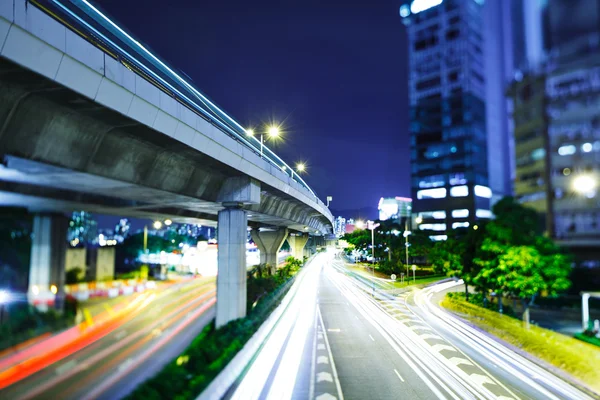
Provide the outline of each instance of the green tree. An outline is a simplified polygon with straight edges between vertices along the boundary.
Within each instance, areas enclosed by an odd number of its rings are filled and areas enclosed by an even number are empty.
[[[512,198],[508,197],[498,202],[493,209],[496,219],[485,225],[485,237],[473,262],[481,268],[474,278],[474,282],[485,295],[490,290],[495,291],[498,299],[499,312],[502,312],[502,295],[509,293],[522,299],[525,311],[523,317],[527,325],[529,324],[529,307],[535,296],[541,292],[553,295],[568,288],[571,284],[568,278],[570,271],[569,260],[551,240],[542,236],[536,212],[516,202]]]

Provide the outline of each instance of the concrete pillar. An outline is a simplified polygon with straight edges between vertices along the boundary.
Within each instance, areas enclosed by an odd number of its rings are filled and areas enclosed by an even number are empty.
[[[218,213],[218,262],[216,328],[218,328],[233,320],[246,316],[247,291],[246,280],[247,280],[246,255],[247,231],[247,212],[238,207],[228,207]]]
[[[286,228],[269,231],[265,231],[253,230],[251,233],[252,239],[256,244],[260,251],[260,263],[270,265],[271,269],[271,273],[274,273],[278,264],[278,253],[288,235],[288,229]]]
[[[289,235],[287,238],[288,243],[290,246],[293,257],[302,260],[304,255],[304,248],[308,240],[309,236],[305,234],[301,235],[297,235],[295,236]]]
[[[28,296],[28,302],[42,310],[47,310],[49,306],[53,305],[58,309],[62,309],[64,301],[65,267],[65,260],[67,245],[68,218],[61,214],[38,214],[34,216],[30,266]]]

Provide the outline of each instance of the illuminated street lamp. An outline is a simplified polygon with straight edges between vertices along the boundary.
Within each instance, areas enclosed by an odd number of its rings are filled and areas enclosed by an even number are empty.
[[[268,138],[270,138],[274,139],[279,137],[280,135],[280,130],[278,126],[274,125],[271,125],[267,130]],[[263,156],[264,140],[264,136],[262,132],[260,135],[260,142],[261,146],[260,149],[260,153],[261,159]],[[246,129],[246,134],[250,136],[254,136],[255,133],[253,129]]]
[[[305,172],[306,168],[306,166],[303,162],[299,162],[296,166],[296,169],[298,173],[300,173]]]
[[[167,218],[164,222],[165,226],[170,226],[172,224],[172,220],[168,219]]]
[[[158,221],[154,221],[153,226],[154,228],[158,230],[159,229],[162,227],[162,222]]]

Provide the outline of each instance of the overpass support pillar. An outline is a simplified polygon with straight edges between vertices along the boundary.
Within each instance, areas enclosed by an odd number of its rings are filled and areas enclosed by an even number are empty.
[[[67,239],[68,219],[63,214],[35,214],[33,224],[33,233],[31,249],[28,297],[29,303],[46,312],[49,306],[53,306],[60,310],[63,308],[64,299],[65,271],[65,260],[67,245]]]
[[[292,257],[302,260],[304,255],[304,248],[308,240],[309,236],[305,234],[303,235],[299,235],[295,236],[289,235],[287,239],[288,243],[290,246],[292,253]]]
[[[246,279],[247,281],[246,262],[247,224],[247,212],[239,207],[228,207],[218,213],[218,264],[217,287],[216,326],[218,328],[233,320],[244,317],[246,313],[247,292]]]
[[[288,229],[286,228],[269,231],[252,230],[251,235],[253,240],[259,249],[260,253],[260,260],[261,264],[268,264],[272,275],[275,271],[278,264],[278,253],[288,235]]]
[[[242,208],[244,204],[260,204],[260,184],[248,177],[241,176],[227,179],[223,184],[217,197],[217,201],[221,202],[225,208],[218,213],[218,229],[217,233],[218,249],[217,299],[216,310],[216,329],[233,320],[246,316],[247,304],[247,270],[246,259],[247,229],[247,212]]]

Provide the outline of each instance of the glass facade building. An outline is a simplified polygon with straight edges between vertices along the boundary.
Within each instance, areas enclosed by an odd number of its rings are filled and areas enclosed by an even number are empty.
[[[511,186],[508,114],[505,93],[505,85],[512,71],[511,36],[506,34],[504,20],[510,20],[510,6],[504,2],[485,2],[481,0],[416,0],[404,2],[400,8],[400,16],[407,30],[409,45],[409,84],[411,151],[411,186],[413,200],[413,213],[421,223],[419,229],[431,231],[435,237],[449,229],[472,226],[479,218],[489,218],[491,207],[496,200],[511,192]]]

